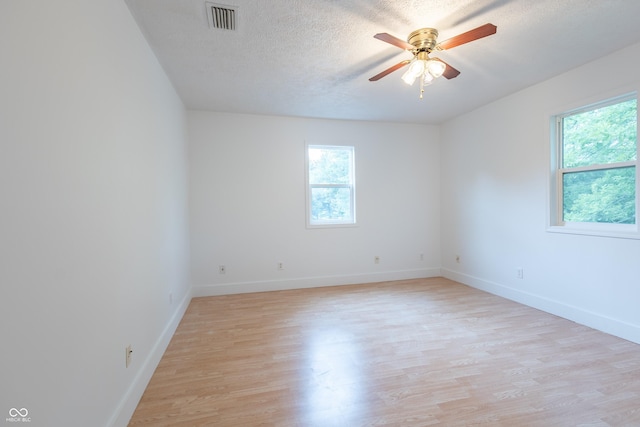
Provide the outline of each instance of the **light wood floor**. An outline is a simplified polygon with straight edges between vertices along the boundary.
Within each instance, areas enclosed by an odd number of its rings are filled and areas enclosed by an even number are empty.
[[[193,299],[129,424],[133,426],[431,426],[640,426],[640,346],[519,304],[440,278],[370,284],[201,298]]]

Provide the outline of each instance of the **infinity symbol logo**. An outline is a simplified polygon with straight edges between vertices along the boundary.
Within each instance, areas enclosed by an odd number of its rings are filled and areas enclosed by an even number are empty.
[[[21,417],[25,417],[28,415],[28,411],[26,408],[22,408],[19,410],[15,408],[11,408],[9,411],[9,415],[12,417],[16,417],[20,416]]]

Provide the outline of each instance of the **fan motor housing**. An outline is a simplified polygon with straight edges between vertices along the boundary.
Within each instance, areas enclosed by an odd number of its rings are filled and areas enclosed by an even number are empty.
[[[424,28],[413,31],[408,37],[407,42],[415,47],[417,51],[425,51],[429,53],[434,49],[437,43],[438,31],[433,28]]]

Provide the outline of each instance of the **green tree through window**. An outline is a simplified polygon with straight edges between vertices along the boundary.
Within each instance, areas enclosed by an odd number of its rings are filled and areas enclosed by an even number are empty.
[[[561,166],[559,170],[559,177],[562,190],[562,221],[579,222],[629,224],[636,224],[636,171],[637,149],[637,101],[635,97],[623,101],[599,106],[559,117]]]
[[[345,146],[310,146],[308,148],[308,187],[309,225],[348,224],[355,224],[355,210],[354,155],[353,147]]]

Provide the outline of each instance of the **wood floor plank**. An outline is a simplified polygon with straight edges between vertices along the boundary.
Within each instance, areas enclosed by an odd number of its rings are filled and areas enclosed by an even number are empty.
[[[130,426],[404,426],[640,426],[640,346],[555,316],[440,278],[433,278],[381,283],[199,298],[193,299],[130,421]]]

